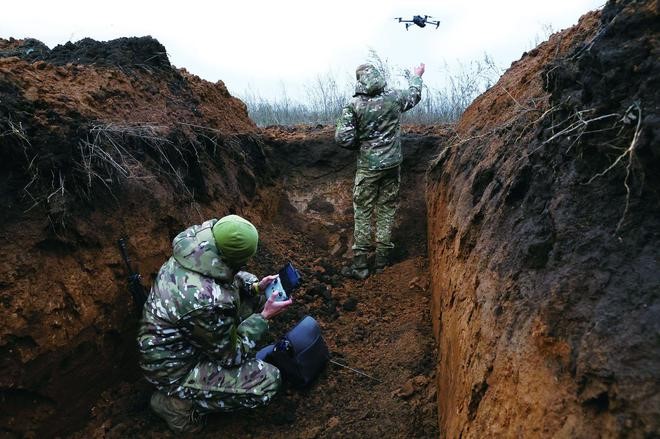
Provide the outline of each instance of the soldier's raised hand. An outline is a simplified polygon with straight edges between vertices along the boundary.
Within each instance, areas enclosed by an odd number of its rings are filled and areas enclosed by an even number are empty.
[[[424,74],[425,70],[425,65],[424,63],[420,63],[420,65],[414,68],[414,74],[421,77]]]

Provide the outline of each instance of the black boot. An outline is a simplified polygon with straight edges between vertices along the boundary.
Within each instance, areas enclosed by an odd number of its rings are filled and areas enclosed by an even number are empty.
[[[347,277],[350,277],[354,279],[361,280],[365,279],[369,276],[369,272],[367,260],[367,255],[366,254],[362,255],[354,255],[353,262],[350,267],[344,267],[342,270],[342,274]]]
[[[390,265],[389,254],[389,249],[377,249],[376,252],[374,264],[374,268],[376,273],[382,273],[386,266]]]

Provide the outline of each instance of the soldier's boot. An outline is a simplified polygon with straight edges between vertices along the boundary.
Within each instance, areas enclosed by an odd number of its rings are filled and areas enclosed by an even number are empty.
[[[169,396],[160,391],[155,391],[150,400],[150,405],[153,411],[165,421],[170,429],[176,433],[196,433],[201,431],[204,427],[201,416],[193,406],[192,401]]]
[[[361,280],[366,279],[369,275],[369,270],[368,266],[367,255],[363,254],[364,255],[354,255],[353,262],[350,267],[344,267],[342,270],[342,274],[347,277],[350,277],[354,279]]]
[[[374,267],[375,273],[382,273],[385,267],[390,265],[389,249],[377,249],[375,256]]]

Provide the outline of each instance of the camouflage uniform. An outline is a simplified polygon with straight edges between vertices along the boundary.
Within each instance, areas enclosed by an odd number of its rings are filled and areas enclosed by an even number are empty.
[[[400,118],[402,113],[412,108],[421,100],[422,77],[414,75],[409,80],[409,87],[405,90],[385,90],[386,83],[381,73],[374,67],[368,64],[359,66],[356,72],[357,82],[355,95],[349,104],[344,108],[336,126],[335,139],[340,146],[350,149],[358,149],[357,169],[353,193],[354,213],[354,243],[353,248],[355,256],[364,255],[371,249],[371,217],[376,211],[376,252],[386,252],[395,246],[391,241],[391,232],[398,201],[400,181],[400,165],[403,160],[400,139]]]
[[[258,277],[246,272],[235,273],[222,261],[212,233],[212,226],[218,221],[214,219],[186,229],[173,239],[173,255],[161,268],[155,280],[145,306],[138,337],[141,360],[140,365],[147,379],[161,391],[171,396],[191,401],[200,413],[256,407],[268,403],[281,386],[280,371],[273,366],[254,358],[256,344],[268,329],[268,323],[256,310],[261,308],[265,298],[253,288]]]

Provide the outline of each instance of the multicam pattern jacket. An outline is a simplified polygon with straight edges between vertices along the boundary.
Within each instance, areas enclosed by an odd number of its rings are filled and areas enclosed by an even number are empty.
[[[257,277],[247,272],[234,273],[221,259],[212,234],[212,227],[217,220],[213,219],[191,227],[176,236],[173,241],[173,255],[161,268],[155,280],[145,306],[138,335],[138,342],[141,355],[141,367],[147,379],[158,386],[166,387],[180,380],[199,362],[205,360],[213,361],[223,367],[234,367],[253,356],[256,343],[268,329],[268,322],[256,312],[266,300],[252,288],[253,284],[258,281]]]
[[[422,78],[415,75],[410,77],[408,90],[385,90],[386,82],[381,74],[375,67],[368,65],[358,67],[356,92],[350,103],[344,108],[336,126],[335,139],[340,146],[350,149],[359,149],[357,165],[358,169],[375,170],[388,169],[399,165],[403,160],[400,141],[400,117],[402,113],[414,107],[421,100]]]

